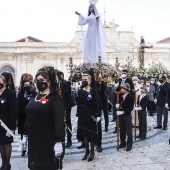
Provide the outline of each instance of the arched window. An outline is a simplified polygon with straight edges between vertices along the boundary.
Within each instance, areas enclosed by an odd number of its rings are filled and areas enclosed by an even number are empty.
[[[0,74],[2,74],[4,72],[8,72],[12,74],[14,82],[15,82],[15,72],[14,68],[11,68],[13,67],[6,65],[8,66],[2,66],[4,67],[0,68]]]

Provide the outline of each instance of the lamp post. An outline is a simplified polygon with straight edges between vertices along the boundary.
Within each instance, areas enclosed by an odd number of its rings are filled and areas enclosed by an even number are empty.
[[[73,54],[71,53],[69,53],[69,64],[70,76],[70,80],[72,80],[73,68]]]
[[[99,74],[99,78],[102,77],[102,62],[101,51],[99,51],[98,62],[98,66]]]

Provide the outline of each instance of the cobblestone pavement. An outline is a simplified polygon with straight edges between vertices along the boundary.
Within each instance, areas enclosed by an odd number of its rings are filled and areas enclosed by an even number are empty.
[[[138,138],[134,143],[133,148],[130,152],[126,152],[124,148],[119,151],[116,150],[116,135],[112,133],[115,126],[115,122],[110,122],[109,128],[109,132],[104,132],[104,119],[102,118],[103,139],[102,141],[103,153],[95,153],[95,158],[93,162],[89,162],[81,160],[84,154],[84,149],[78,150],[77,146],[81,144],[77,142],[76,137],[76,127],[73,133],[73,143],[72,147],[66,150],[64,161],[64,166],[63,170],[85,170],[89,169],[100,170],[113,170],[111,169],[118,170],[170,170],[170,147],[168,142],[169,138],[170,128],[166,131],[153,129],[156,123],[156,116],[152,117],[148,116],[148,126],[147,139],[141,142]],[[13,144],[13,151],[11,160],[12,170],[28,170],[27,165],[27,157],[20,157],[20,152],[18,152],[18,145],[15,141]],[[76,108],[73,108],[72,113],[72,123],[74,124]],[[113,116],[109,115],[110,121]]]

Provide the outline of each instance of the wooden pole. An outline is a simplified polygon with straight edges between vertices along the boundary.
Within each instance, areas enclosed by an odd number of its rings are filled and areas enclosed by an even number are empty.
[[[116,124],[117,122],[116,126],[117,124],[117,149],[119,152],[119,141],[120,135],[119,124],[120,120],[119,119],[119,115],[117,115],[117,119]],[[118,93],[116,90],[114,91],[117,96],[117,100],[116,103],[119,104],[120,100],[119,96],[121,92],[121,89]],[[117,111],[119,111],[119,108],[117,108]]]
[[[140,91],[138,90],[140,89],[134,90],[135,89],[131,90],[134,92],[134,104],[136,108],[136,92]],[[137,111],[135,109],[135,131],[134,138],[136,141],[136,122],[137,120],[136,121],[137,117],[136,119],[137,115],[136,117]]]

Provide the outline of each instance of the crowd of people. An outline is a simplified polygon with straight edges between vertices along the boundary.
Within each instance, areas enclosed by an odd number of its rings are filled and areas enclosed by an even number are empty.
[[[37,71],[34,78],[31,74],[26,73],[21,76],[20,84],[18,89],[15,88],[12,75],[9,73],[5,72],[0,75],[0,118],[13,133],[17,130],[21,137],[21,156],[28,154],[28,168],[32,170],[53,170],[62,169],[63,165],[62,161],[65,153],[65,148],[72,147],[72,134],[71,111],[73,106],[77,105],[76,119],[77,123],[77,140],[82,143],[77,149],[85,148],[85,153],[82,160],[94,161],[95,153],[95,145],[97,148],[97,152],[102,152],[102,131],[101,118],[103,112],[105,127],[105,132],[108,132],[109,123],[109,112],[112,112],[113,119],[110,121],[115,123],[116,127],[113,133],[120,133],[120,141],[119,148],[126,148],[126,151],[130,151],[133,147],[133,127],[138,129],[136,137],[142,140],[147,139],[147,116],[153,116],[157,112],[157,123],[154,128],[159,129],[167,130],[168,126],[168,113],[170,101],[170,86],[165,75],[161,75],[157,81],[153,78],[143,81],[138,79],[138,77],[128,77],[128,70],[123,70],[120,77],[113,78],[111,82],[106,82],[100,77],[96,76],[92,69],[82,73],[82,81],[76,82],[64,79],[64,73],[60,71],[56,70],[52,67],[45,67]],[[0,170],[11,170],[10,160],[12,148],[13,137],[4,128],[0,126],[0,150],[2,161],[2,165]],[[162,117],[164,114],[164,119],[162,124]]]

